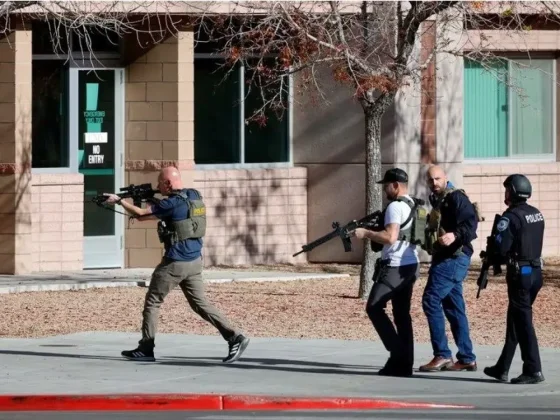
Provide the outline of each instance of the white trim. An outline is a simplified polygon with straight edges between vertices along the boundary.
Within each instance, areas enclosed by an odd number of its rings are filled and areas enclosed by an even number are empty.
[[[289,146],[288,155],[288,163],[293,166],[293,137],[294,139],[293,132],[294,126],[293,121],[294,111],[294,87],[293,72],[288,75],[289,90],[288,88],[288,110],[287,114],[288,118],[288,148]]]
[[[125,94],[126,80],[126,76],[124,68],[114,69],[115,77],[115,85],[114,98],[115,102],[114,131],[115,144],[114,157],[115,191],[119,191],[120,187],[125,186],[124,154],[125,148],[125,128],[126,124],[125,117],[126,98]],[[115,235],[121,247],[121,268],[125,268],[125,246],[124,242],[125,230],[124,216],[115,213],[115,216],[122,216],[115,219]]]
[[[509,86],[508,86],[511,81],[512,69],[512,63],[508,59],[507,64],[507,79],[506,81],[507,109],[508,125],[506,154],[508,157],[512,156],[513,144],[512,140],[513,134],[513,129],[512,106],[512,96]]]
[[[104,60],[120,60],[121,58],[120,53],[90,53],[86,54],[82,53],[74,53],[68,54],[32,54],[32,60],[43,61],[62,61],[62,60],[71,62],[78,60],[84,61],[85,60],[89,61]]]
[[[535,155],[534,157],[532,156],[526,158],[518,157],[518,156],[511,158],[465,158],[462,164],[473,165],[485,165],[494,164],[498,165],[517,164],[545,163],[556,163],[556,155]]]
[[[31,167],[31,173],[34,174],[74,174],[77,172],[72,171],[70,167],[65,167],[43,168],[35,168]]]
[[[239,140],[240,138],[239,151],[240,155],[239,159],[241,164],[245,164],[245,67],[242,61],[238,68],[239,73],[238,78],[240,85],[239,89],[240,101],[239,114],[240,112]]]

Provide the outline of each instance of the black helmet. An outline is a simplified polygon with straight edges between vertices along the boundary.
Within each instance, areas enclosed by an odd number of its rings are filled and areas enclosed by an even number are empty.
[[[521,174],[512,174],[506,178],[503,184],[505,188],[509,190],[511,195],[514,200],[525,200],[531,197],[532,193],[532,187],[530,182],[528,178]]]

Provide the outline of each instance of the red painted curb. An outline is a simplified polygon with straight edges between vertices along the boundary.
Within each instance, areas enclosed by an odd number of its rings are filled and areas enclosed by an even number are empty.
[[[308,410],[341,409],[351,410],[358,409],[364,410],[369,409],[394,409],[398,408],[419,409],[448,408],[473,408],[475,407],[462,405],[447,405],[416,402],[408,402],[376,399],[356,398],[341,398],[333,397],[319,398],[287,397],[255,396],[238,396],[224,395],[223,400],[224,410]]]
[[[339,398],[335,397],[313,398],[235,395],[199,394],[112,394],[110,395],[6,395],[0,396],[0,411],[142,411],[187,410],[258,410],[262,411],[279,410],[324,410],[333,409],[337,410],[408,409],[430,409],[447,408],[466,409],[475,407],[467,405],[440,404],[359,398]]]
[[[223,410],[222,395],[189,394],[142,394],[134,395],[115,395],[36,395],[0,396],[0,411],[126,411],[137,410],[141,411],[158,410]]]

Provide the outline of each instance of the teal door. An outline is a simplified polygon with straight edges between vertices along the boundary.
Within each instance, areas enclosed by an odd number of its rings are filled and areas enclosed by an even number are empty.
[[[119,268],[124,266],[124,253],[123,244],[124,226],[123,215],[101,208],[91,201],[94,196],[106,192],[117,192],[123,185],[123,167],[122,163],[124,115],[124,100],[122,78],[123,69],[111,70],[97,70],[71,69],[75,74],[71,78],[76,86],[72,91],[77,93],[77,113],[74,128],[77,132],[78,146],[78,170],[84,177],[84,268]]]

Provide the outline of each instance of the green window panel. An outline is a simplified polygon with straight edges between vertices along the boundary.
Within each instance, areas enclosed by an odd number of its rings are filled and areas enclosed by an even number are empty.
[[[464,62],[464,150],[465,158],[500,158],[544,155],[553,153],[554,132],[554,116],[555,108],[553,92],[554,86],[554,61],[549,59],[515,59],[510,62],[502,59],[483,65],[467,58]]]

